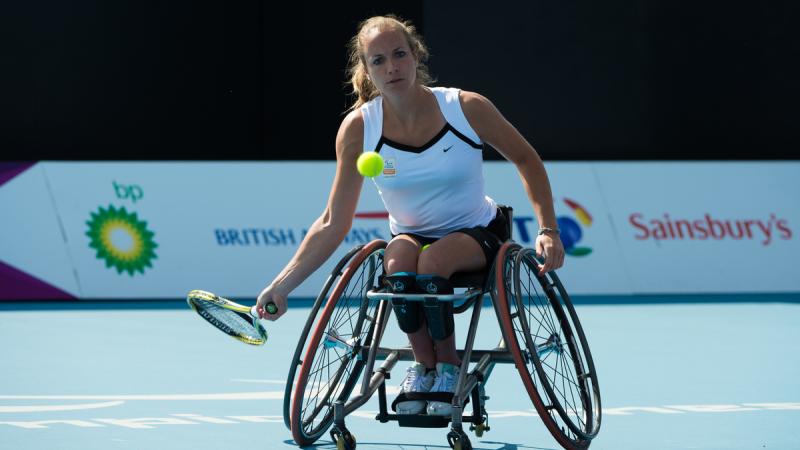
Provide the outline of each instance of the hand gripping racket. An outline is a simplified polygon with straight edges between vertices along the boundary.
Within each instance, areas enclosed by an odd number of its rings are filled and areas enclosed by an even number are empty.
[[[266,341],[268,336],[266,330],[260,321],[255,306],[251,307],[244,306],[206,291],[198,290],[191,290],[187,297],[187,302],[192,309],[208,322],[225,333],[245,343],[253,345],[263,345]],[[277,306],[271,302],[266,305],[267,311],[271,314],[277,313]]]

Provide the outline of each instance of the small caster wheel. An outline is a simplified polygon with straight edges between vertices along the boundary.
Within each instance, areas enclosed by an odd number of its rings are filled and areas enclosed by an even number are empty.
[[[466,434],[462,431],[452,431],[447,435],[448,442],[450,446],[453,450],[474,450]]]

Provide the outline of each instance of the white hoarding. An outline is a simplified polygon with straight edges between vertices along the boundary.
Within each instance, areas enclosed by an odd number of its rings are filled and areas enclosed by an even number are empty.
[[[334,172],[334,163],[54,163],[48,164],[48,172],[60,210],[85,298],[179,298],[191,289],[205,289],[233,297],[253,297],[271,280],[295,252],[307,228],[323,211]],[[373,220],[356,220],[350,235],[328,266],[349,248],[377,237],[386,238],[384,223]],[[323,283],[327,269],[319,271],[294,293],[299,296],[313,296]],[[384,211],[379,199],[366,192],[360,210]]]
[[[622,261],[613,226],[609,219],[603,197],[591,164],[585,163],[555,163],[546,165],[551,185],[555,210],[567,254],[565,265],[559,272],[560,277],[572,294],[628,294],[632,289],[625,270],[621,270]],[[516,241],[527,247],[533,247],[538,227],[532,204],[525,191],[515,166],[502,162],[485,162],[486,192],[499,203],[505,203],[513,206],[515,220],[513,236]]]
[[[792,162],[763,162],[633,163],[609,162],[595,165],[610,216],[614,222],[624,260],[624,269],[629,273],[635,293],[677,293],[800,292],[800,271],[794,259],[800,254],[800,242],[797,235],[800,222],[800,164]]]
[[[207,289],[230,297],[253,298],[282,268],[297,249],[308,227],[323,211],[335,172],[334,162],[106,162],[42,162],[0,187],[0,201],[4,214],[0,260],[14,273],[24,273],[78,298],[179,298],[192,289]],[[800,253],[797,225],[800,221],[800,163],[791,162],[761,163],[608,163],[547,163],[559,225],[568,255],[560,275],[573,294],[620,294],[800,292],[800,275],[792,257]],[[293,293],[293,297],[315,297],[334,264],[352,247],[376,238],[389,239],[388,219],[373,182],[366,181],[351,232],[331,259]],[[538,224],[514,165],[506,162],[485,162],[486,192],[499,203],[514,206],[514,239],[526,246],[533,246]]]

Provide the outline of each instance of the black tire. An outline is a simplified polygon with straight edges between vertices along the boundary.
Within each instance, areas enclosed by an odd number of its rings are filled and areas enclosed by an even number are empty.
[[[333,287],[338,281],[345,266],[357,252],[363,248],[363,245],[359,245],[350,250],[337,264],[331,272],[324,285],[312,306],[308,317],[299,339],[291,362],[284,393],[283,406],[283,411],[284,423],[287,429],[291,431],[290,411],[292,394],[298,367],[302,364],[301,355],[306,343],[307,337],[312,327],[318,318],[317,314],[322,305],[328,298]]]
[[[364,360],[357,358],[360,348],[371,343],[377,324],[375,320],[379,301],[366,299],[366,292],[379,287],[379,278],[383,273],[383,251],[387,243],[381,240],[374,240],[354,254],[334,286],[312,333],[301,336],[301,342],[308,342],[291,400],[290,421],[292,434],[295,441],[300,447],[310,445],[322,436],[333,423],[333,402],[346,401],[357,382],[365,364]]]
[[[512,246],[498,256],[496,278],[497,310],[505,338],[527,391],[540,417],[556,440],[566,449],[586,449],[599,430],[601,421],[600,395],[596,372],[587,341],[569,296],[555,273],[551,272],[541,277],[538,276],[538,262],[534,249]]]

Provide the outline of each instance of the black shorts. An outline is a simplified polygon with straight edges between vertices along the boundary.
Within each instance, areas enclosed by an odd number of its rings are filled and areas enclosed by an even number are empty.
[[[500,208],[498,208],[494,219],[485,227],[481,226],[460,229],[453,231],[467,234],[477,241],[483,250],[487,266],[491,265],[503,242],[510,238],[508,221]],[[399,233],[402,235],[410,236],[422,246],[431,244],[441,238],[434,238],[422,236],[411,233]],[[398,235],[392,235],[393,238]]]

